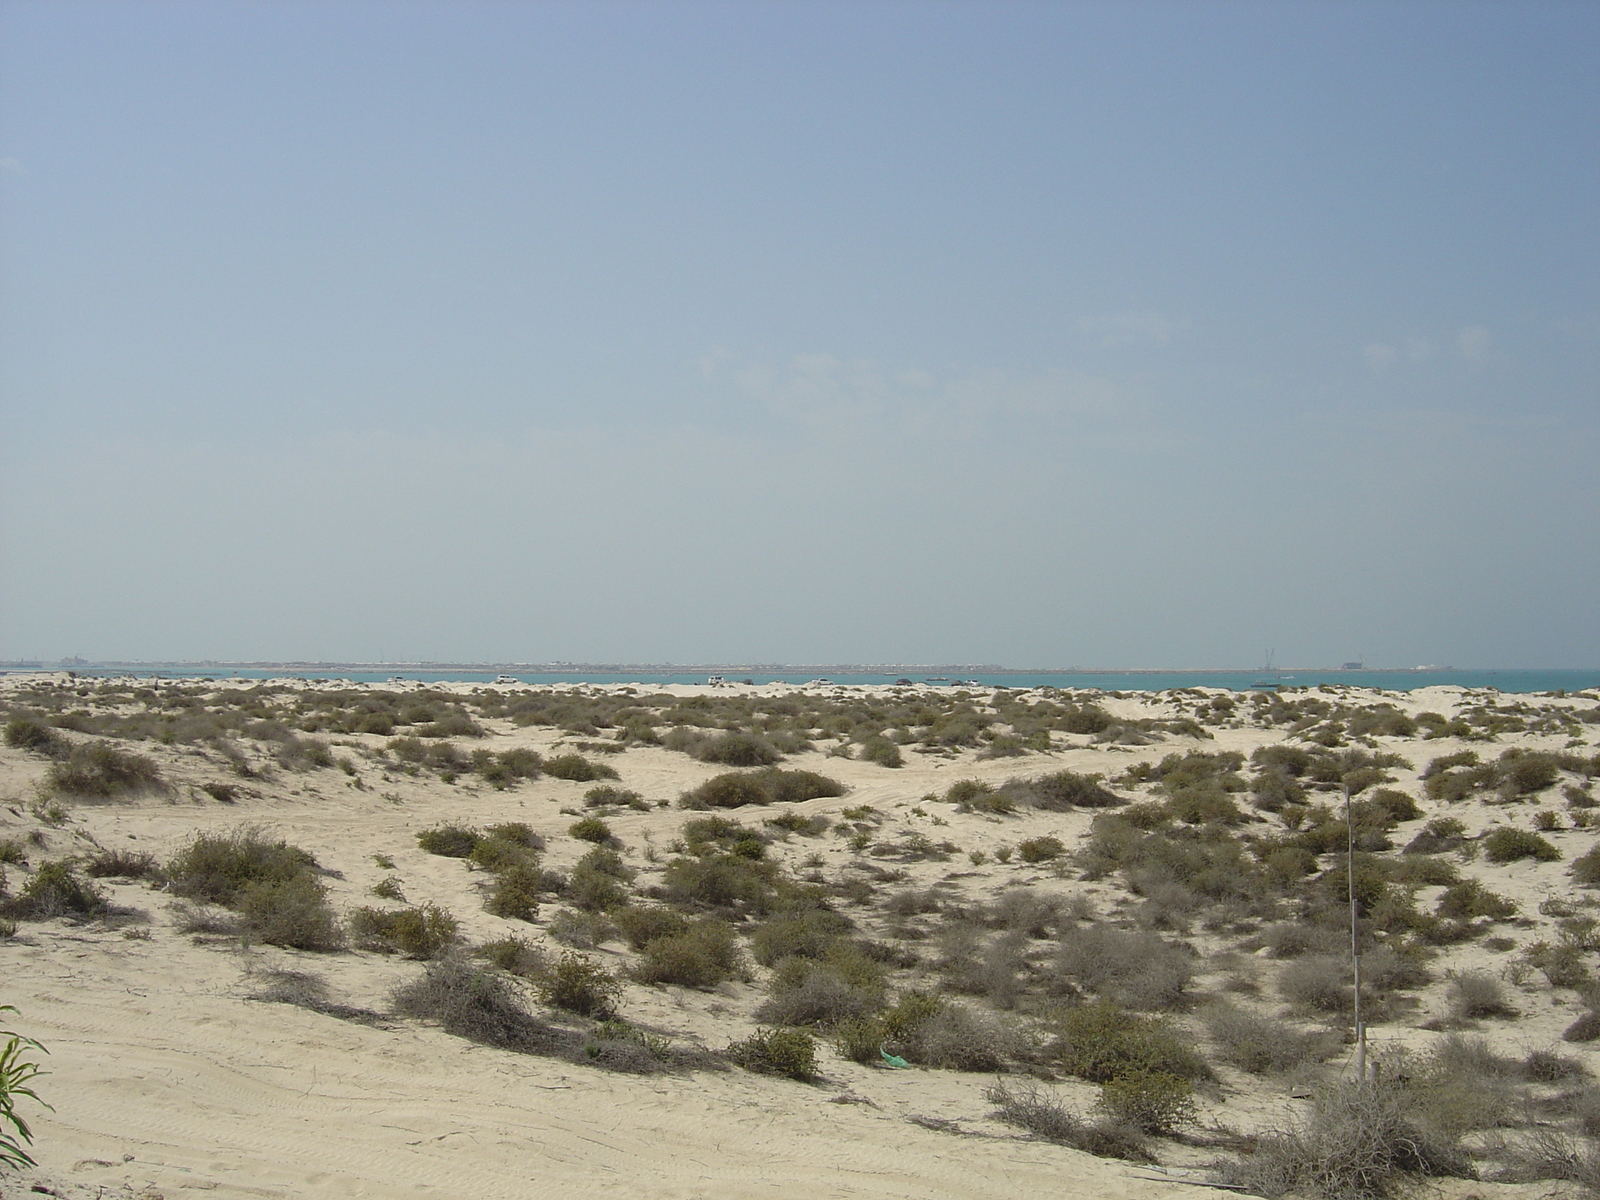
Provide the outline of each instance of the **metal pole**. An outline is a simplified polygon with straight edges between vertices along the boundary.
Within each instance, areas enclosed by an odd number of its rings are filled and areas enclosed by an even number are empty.
[[[1347,888],[1353,968],[1354,993],[1353,1000],[1354,1026],[1357,1044],[1356,1068],[1358,1080],[1364,1084],[1366,1078],[1366,1034],[1361,1013],[1361,995],[1362,983],[1359,947],[1357,910],[1354,883],[1354,868],[1355,846],[1350,790],[1347,784],[1344,788],[1344,804],[1347,829]]]

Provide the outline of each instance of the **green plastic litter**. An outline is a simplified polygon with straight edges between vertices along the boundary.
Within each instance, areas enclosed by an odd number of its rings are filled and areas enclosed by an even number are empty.
[[[883,1060],[889,1067],[899,1069],[908,1069],[909,1065],[905,1059],[890,1054],[880,1046],[880,1054]]]

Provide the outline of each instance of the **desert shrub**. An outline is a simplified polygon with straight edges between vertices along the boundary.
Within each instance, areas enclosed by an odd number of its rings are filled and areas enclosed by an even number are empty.
[[[713,919],[702,919],[690,923],[682,932],[654,938],[644,945],[636,976],[643,983],[668,983],[697,988],[709,988],[743,973],[742,957],[732,930],[725,922]]]
[[[1403,1086],[1391,1080],[1342,1082],[1323,1087],[1314,1097],[1312,1113],[1300,1128],[1263,1136],[1254,1154],[1223,1172],[1223,1179],[1260,1196],[1277,1197],[1292,1192],[1318,1197],[1322,1200],[1379,1200],[1398,1194],[1411,1177],[1472,1176],[1470,1162],[1452,1139],[1433,1133],[1420,1118]]]
[[[546,889],[546,877],[536,867],[520,864],[513,864],[498,871],[485,899],[485,909],[495,916],[532,922],[538,914],[540,897]]]
[[[1435,1043],[1427,1058],[1410,1066],[1406,1087],[1414,1109],[1429,1127],[1450,1136],[1503,1124],[1516,1095],[1513,1083],[1520,1073],[1518,1062],[1495,1053],[1484,1039],[1449,1035]]]
[[[736,767],[756,767],[770,765],[779,761],[782,756],[778,749],[764,737],[737,731],[730,731],[720,735],[697,741],[690,751],[692,757],[704,762]]]
[[[493,872],[501,872],[516,867],[535,868],[540,860],[537,852],[519,841],[491,834],[477,837],[467,858],[474,867]]]
[[[452,824],[442,826],[420,832],[417,836],[417,842],[420,848],[429,853],[445,857],[469,858],[482,835],[476,830]]]
[[[337,919],[327,900],[326,886],[307,870],[286,879],[252,882],[241,891],[234,906],[242,917],[247,933],[262,942],[297,949],[326,952],[344,948],[344,938]]]
[[[1562,1038],[1566,1041],[1576,1043],[1587,1043],[1600,1039],[1600,1012],[1589,1011],[1582,1014],[1563,1031]]]
[[[388,910],[365,907],[353,910],[348,918],[351,935],[362,948],[388,953],[399,953],[411,958],[427,960],[440,957],[456,942],[460,924],[448,911],[428,902],[422,906]]]
[[[812,959],[822,959],[844,933],[852,927],[847,918],[826,909],[812,909],[792,915],[776,917],[766,922],[750,939],[752,956],[763,966],[772,967],[782,959],[793,956]],[[782,1024],[790,1024],[795,1022],[776,1022]]]
[[[546,927],[549,937],[563,945],[584,950],[594,950],[616,936],[616,928],[604,912],[588,912],[564,908],[557,911]]]
[[[1064,931],[1055,964],[1057,971],[1103,998],[1113,999],[1126,1006],[1146,1010],[1162,1010],[1180,1006],[1194,972],[1191,954],[1152,933],[1125,931],[1100,924]]]
[[[421,977],[394,990],[391,1003],[398,1014],[434,1022],[449,1034],[494,1047],[535,1054],[551,1052],[561,1044],[559,1033],[530,1013],[513,984],[502,975],[453,957],[431,963]]]
[[[1051,835],[1044,835],[1019,842],[1017,849],[1018,856],[1024,863],[1036,863],[1048,861],[1060,857],[1066,850],[1065,844],[1058,838]]]
[[[1499,920],[1510,918],[1516,914],[1517,906],[1513,901],[1484,887],[1480,881],[1468,878],[1451,885],[1442,893],[1435,912],[1442,918],[1469,920],[1484,918]]]
[[[792,1026],[835,1025],[842,1021],[865,1016],[880,1007],[883,997],[881,975],[869,972],[864,980],[846,964],[827,963],[801,959],[789,959],[773,979],[770,998],[755,1010],[754,1018],[763,1024]]]
[[[1309,953],[1335,953],[1348,944],[1348,935],[1332,928],[1299,922],[1281,922],[1267,926],[1262,932],[1261,936],[1272,957],[1282,959],[1298,958]]]
[[[615,842],[610,826],[601,818],[594,816],[587,816],[572,824],[568,830],[569,835],[577,839],[600,844]]]
[[[925,1065],[947,1069],[976,1072],[999,1071],[1020,1048],[1020,1040],[1000,1019],[957,1004],[946,1003],[934,1014],[917,1026],[904,1051],[906,1057]]]
[[[316,859],[307,852],[282,840],[272,841],[257,827],[246,826],[225,834],[198,834],[171,859],[166,868],[169,890],[178,896],[234,908],[243,891],[254,884],[279,884],[316,869]]]
[[[15,837],[0,838],[0,864],[24,865],[28,862],[27,854],[23,840]]]
[[[1102,785],[1096,776],[1079,774],[1069,771],[1060,771],[1031,779],[1027,785],[1033,806],[1048,811],[1064,811],[1071,808],[1107,808],[1121,805],[1127,802]]]
[[[606,784],[601,784],[589,789],[584,795],[584,804],[589,807],[602,807],[613,806],[643,809],[648,807],[640,793]]]
[[[1160,1072],[1188,1079],[1208,1078],[1210,1071],[1202,1058],[1159,1019],[1139,1016],[1106,1001],[1097,1001],[1067,1010],[1058,1020],[1058,1038],[1051,1051],[1067,1072],[1100,1084],[1120,1076],[1144,1072]]]
[[[100,915],[108,910],[109,902],[104,893],[95,885],[80,878],[67,861],[59,860],[41,864],[16,898],[0,903],[0,916],[43,920],[59,917],[77,918]]]
[[[1532,1050],[1525,1057],[1521,1065],[1523,1076],[1530,1081],[1540,1083],[1556,1083],[1587,1078],[1591,1075],[1588,1067],[1579,1059],[1560,1054],[1552,1050]]]
[[[545,975],[549,968],[548,955],[539,947],[526,939],[518,937],[509,937],[480,945],[474,952],[475,956],[486,960],[502,970],[526,978],[536,978]]]
[[[723,773],[684,794],[680,801],[681,806],[690,809],[725,808],[774,803],[796,803],[814,799],[844,795],[844,786],[837,781],[814,772],[802,770],[786,770],[771,767],[755,771]]]
[[[657,938],[682,934],[689,928],[689,920],[675,910],[662,906],[644,905],[620,907],[610,912],[610,917],[632,949],[639,952],[647,944]]]
[[[1193,1096],[1194,1086],[1190,1080],[1159,1071],[1138,1071],[1118,1076],[1101,1085],[1098,1105],[1114,1122],[1130,1125],[1146,1134],[1170,1134],[1180,1125],[1192,1123],[1196,1119],[1197,1109]]]
[[[1153,1161],[1138,1130],[1103,1120],[1092,1124],[1086,1122],[1033,1081],[998,1079],[984,1093],[985,1099],[996,1106],[998,1120],[1022,1129],[1039,1139],[1071,1147],[1100,1157],[1139,1162]]]
[[[797,833],[807,836],[817,836],[826,831],[830,825],[828,818],[818,815],[807,816],[793,810],[789,810],[765,821],[767,826],[783,830],[790,833]]]
[[[1580,886],[1589,887],[1600,886],[1600,845],[1596,845],[1572,861],[1570,871],[1574,882]]]
[[[903,756],[898,746],[891,740],[881,735],[875,735],[865,739],[861,744],[858,751],[858,758],[886,768],[900,768],[904,762]]]
[[[1353,996],[1352,969],[1348,960],[1330,955],[1316,955],[1299,959],[1286,965],[1279,974],[1278,987],[1285,999],[1301,1007],[1320,1013],[1338,1013],[1350,1010]]]
[[[94,878],[146,878],[159,875],[161,870],[156,858],[148,852],[121,850],[103,850],[91,856],[84,864],[84,873]]]
[[[810,1032],[797,1029],[759,1029],[749,1037],[731,1044],[725,1052],[732,1061],[754,1072],[780,1076],[808,1082],[816,1077],[816,1041]]]
[[[990,904],[985,914],[986,923],[1032,938],[1046,938],[1073,920],[1066,902],[1060,897],[1041,893],[1028,888],[1015,888],[1003,893]]]
[[[1207,1015],[1207,1028],[1223,1060],[1255,1075],[1291,1071],[1327,1058],[1338,1050],[1338,1036],[1322,1032],[1301,1032],[1288,1023],[1267,1015],[1249,1012],[1228,1006],[1218,1006]]]
[[[551,777],[575,782],[592,782],[605,779],[619,779],[619,773],[608,764],[595,762],[575,753],[568,753],[542,761],[542,771]]]
[[[49,726],[34,718],[23,716],[10,718],[5,727],[4,740],[8,747],[34,752],[53,758],[61,758],[70,753],[71,745]]]
[[[736,909],[758,914],[768,911],[775,895],[774,882],[778,874],[773,864],[736,853],[708,853],[700,856],[676,858],[668,862],[663,874],[664,895],[671,903],[724,909]]]
[[[1586,988],[1593,982],[1585,958],[1583,946],[1569,939],[1564,938],[1554,944],[1541,940],[1528,945],[1519,957],[1521,963],[1544,974],[1550,986],[1580,989]]]
[[[1468,971],[1453,976],[1446,991],[1452,1011],[1456,1016],[1467,1019],[1490,1017],[1517,1017],[1518,1011],[1509,1003],[1500,980],[1485,972]]]
[[[166,789],[166,784],[156,763],[147,757],[98,742],[74,746],[65,758],[52,763],[45,780],[46,786],[55,793],[87,799],[106,799],[121,795]]]
[[[1397,948],[1391,944],[1381,944],[1363,953],[1362,960],[1363,986],[1376,994],[1424,987],[1432,981],[1432,975],[1424,963],[1422,953],[1408,947]]]
[[[1558,861],[1561,856],[1559,850],[1543,838],[1532,832],[1508,827],[1499,827],[1490,833],[1483,841],[1483,852],[1488,861],[1499,864],[1530,858],[1540,861]]]
[[[241,793],[240,788],[236,785],[213,781],[200,784],[200,789],[219,803],[228,804],[236,803]]]
[[[549,1005],[585,1016],[603,1018],[613,1014],[621,997],[622,990],[620,982],[602,966],[586,956],[572,951],[562,953],[538,984],[540,996]]]

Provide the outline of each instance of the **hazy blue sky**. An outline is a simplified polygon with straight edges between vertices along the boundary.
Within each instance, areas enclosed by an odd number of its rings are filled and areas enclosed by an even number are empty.
[[[1012,665],[1255,666],[1270,645],[1281,662],[1559,666],[1600,663],[1600,3],[666,3],[5,3],[0,18],[0,657],[1004,662]]]

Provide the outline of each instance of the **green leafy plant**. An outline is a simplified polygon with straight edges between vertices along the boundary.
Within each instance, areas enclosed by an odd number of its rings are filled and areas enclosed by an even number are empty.
[[[0,1030],[0,1163],[13,1168],[35,1165],[26,1148],[32,1143],[33,1134],[25,1119],[15,1110],[18,1099],[29,1099],[52,1111],[52,1107],[38,1096],[31,1086],[32,1081],[46,1073],[34,1062],[24,1056],[30,1051],[48,1052],[40,1042],[9,1030]],[[18,1011],[11,1005],[0,1005],[0,1013]]]

